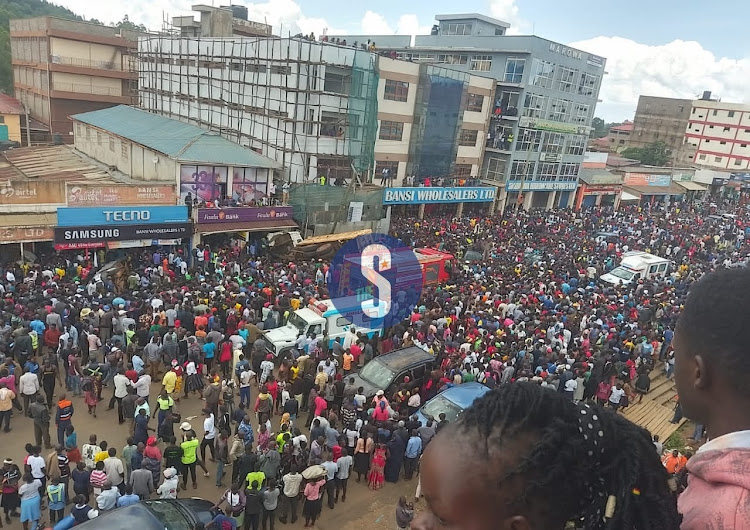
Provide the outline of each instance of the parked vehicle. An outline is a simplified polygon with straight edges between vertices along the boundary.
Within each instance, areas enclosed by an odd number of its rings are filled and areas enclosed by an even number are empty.
[[[435,366],[435,358],[420,347],[412,346],[387,353],[376,357],[362,368],[357,374],[353,375],[355,388],[364,387],[364,394],[369,400],[374,397],[378,390],[383,390],[388,400],[397,391],[400,385],[405,382],[405,378],[409,376],[408,388],[420,388]]]
[[[474,401],[491,390],[488,387],[480,383],[474,382],[469,382],[451,387],[441,392],[424,404],[416,413],[418,418],[422,425],[426,425],[428,419],[433,419],[437,421],[441,413],[445,413],[447,421],[452,422],[456,420],[464,410],[471,406]]]
[[[601,276],[600,280],[605,283],[615,286],[621,285],[629,285],[641,279],[647,279],[664,278],[668,273],[671,260],[644,252],[638,251],[632,251],[624,254],[620,265],[611,271]]]
[[[197,522],[205,524],[211,521],[217,512],[213,507],[213,502],[197,498],[187,498],[185,499],[163,500],[159,499],[145,500],[135,504],[103,513],[95,518],[75,526],[77,530],[99,529],[114,530],[193,530]]]

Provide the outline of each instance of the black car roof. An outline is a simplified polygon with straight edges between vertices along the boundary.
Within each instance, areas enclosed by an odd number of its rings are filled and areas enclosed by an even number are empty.
[[[411,347],[399,349],[377,357],[378,361],[384,364],[390,369],[395,372],[400,372],[406,369],[423,364],[428,361],[435,360],[433,356],[419,347],[413,346]]]

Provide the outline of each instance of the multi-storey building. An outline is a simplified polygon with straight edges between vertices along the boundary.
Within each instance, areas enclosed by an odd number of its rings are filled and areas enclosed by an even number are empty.
[[[205,5],[193,5],[192,9],[200,14],[200,20],[196,21],[194,16],[181,16],[172,18],[173,31],[183,37],[220,37],[243,36],[269,36],[273,33],[271,26],[263,23],[248,20],[248,9],[244,6],[236,5],[221,7],[216,7]]]
[[[525,207],[570,206],[573,201],[579,172],[597,101],[605,64],[604,58],[534,36],[506,36],[507,23],[480,15],[463,15],[439,15],[431,35],[417,36],[412,46],[410,36],[347,36],[351,41],[364,42],[369,39],[379,49],[393,52],[397,57],[417,63],[439,64],[443,67],[493,78],[497,82],[492,99],[493,119],[484,134],[486,143],[481,177],[490,183],[504,186],[499,200],[501,205],[518,203],[519,196]],[[474,106],[478,99],[468,95],[468,106]],[[423,176],[427,169],[416,168],[417,177]]]
[[[684,135],[691,114],[692,100],[649,96],[640,95],[631,131],[626,142],[626,147],[644,147],[650,144],[660,142],[667,146],[673,165],[687,161],[682,159]]]
[[[68,119],[70,115],[109,107],[120,104],[132,104],[135,90],[136,73],[130,62],[137,43],[137,33],[96,24],[51,17],[10,20],[10,41],[15,96],[28,108],[31,117],[45,125],[50,133],[49,138],[72,144],[72,122]]]
[[[692,101],[687,127],[684,131],[685,151],[692,155],[692,162],[697,165],[717,169],[740,172],[750,170],[750,105],[724,102],[710,99],[710,93],[706,93],[702,99]]]

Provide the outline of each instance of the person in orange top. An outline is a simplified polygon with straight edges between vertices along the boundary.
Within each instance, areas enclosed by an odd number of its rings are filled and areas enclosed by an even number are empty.
[[[348,348],[344,353],[342,357],[342,364],[343,370],[345,375],[347,375],[351,372],[352,364],[354,357]]]
[[[663,457],[662,462],[665,467],[670,475],[678,474],[685,466],[687,462],[687,458],[679,453],[677,450],[674,450]]]

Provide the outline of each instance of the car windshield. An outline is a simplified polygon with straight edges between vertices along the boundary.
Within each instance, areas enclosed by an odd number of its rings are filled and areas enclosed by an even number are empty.
[[[188,521],[185,516],[175,504],[167,501],[153,500],[148,502],[148,507],[151,511],[163,525],[165,529],[174,530],[191,530],[192,526]]]
[[[378,389],[385,390],[393,381],[395,374],[386,366],[376,359],[366,364],[360,372],[360,376]]]
[[[629,280],[633,279],[634,273],[622,267],[618,267],[609,272],[611,275],[624,280]]]
[[[447,421],[454,422],[462,411],[461,407],[447,399],[444,395],[438,395],[423,406],[422,413],[426,416],[437,419],[441,413],[445,413]]]
[[[299,331],[304,333],[307,331],[308,323],[298,315],[296,313],[292,313],[289,318],[288,323]]]

